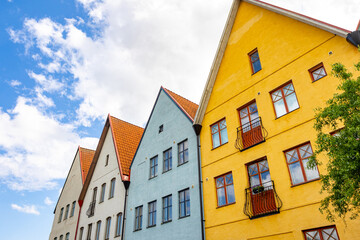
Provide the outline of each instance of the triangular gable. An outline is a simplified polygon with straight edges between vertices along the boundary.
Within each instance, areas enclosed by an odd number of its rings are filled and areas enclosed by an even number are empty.
[[[286,9],[282,8],[257,0],[234,0],[223,32],[221,37],[215,57],[213,61],[207,81],[201,97],[200,104],[195,116],[194,121],[194,125],[201,125],[210,97],[217,76],[225,51],[235,20],[241,2],[243,1],[265,9],[285,16],[299,21],[345,38],[346,38],[350,31],[315,19]]]
[[[169,90],[162,87],[161,86],[156,99],[149,117],[145,127],[143,136],[142,136],[130,165],[130,170],[136,156],[138,149],[140,146],[144,135],[148,126],[150,120],[153,114],[154,109],[157,104],[160,94],[163,91],[175,104],[186,116],[193,124],[194,119],[198,106],[198,105],[179,95]]]
[[[67,176],[60,194],[58,198],[58,200],[54,209],[54,215],[59,201],[61,197],[65,186],[76,158],[79,153],[80,166],[82,179],[82,184],[84,184],[85,179],[92,160],[95,152],[94,150],[83,148],[79,146],[74,157],[73,161],[69,170]],[[82,155],[82,152],[86,152],[84,153]]]
[[[82,205],[83,200],[90,183],[93,174],[101,151],[109,128],[112,133],[113,141],[118,163],[119,170],[123,181],[128,181],[129,179],[130,170],[129,170],[131,161],[134,155],[141,138],[144,129],[135,125],[129,123],[113,117],[109,114],[106,121],[98,144],[86,178],[82,189],[79,198],[79,204]]]
[[[92,161],[94,157],[95,151],[93,150],[80,147],[79,146],[78,152],[79,150],[81,168],[82,180],[83,185],[85,181],[87,175]]]

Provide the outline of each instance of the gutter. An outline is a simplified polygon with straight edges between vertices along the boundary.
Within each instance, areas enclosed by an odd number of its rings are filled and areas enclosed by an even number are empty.
[[[121,239],[122,240],[124,239],[124,231],[126,216],[126,209],[128,193],[128,189],[130,185],[130,181],[123,181],[123,182],[125,189],[125,199],[124,203],[123,218],[122,226]]]
[[[200,147],[201,149],[200,142],[200,137],[199,135],[201,131],[202,126],[199,124],[195,124],[194,123],[193,128],[196,134],[197,140],[197,154],[198,170],[199,186],[199,190],[200,208],[201,224],[201,228],[202,240],[205,240],[205,226],[204,228],[205,222],[204,218],[203,201],[203,194],[202,187],[203,181],[202,183],[201,166],[201,160]]]

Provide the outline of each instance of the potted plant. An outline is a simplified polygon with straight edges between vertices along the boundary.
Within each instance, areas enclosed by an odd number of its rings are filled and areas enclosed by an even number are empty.
[[[264,191],[264,187],[262,185],[258,185],[260,186],[257,186],[253,188],[252,189],[253,193],[255,194],[260,193]]]

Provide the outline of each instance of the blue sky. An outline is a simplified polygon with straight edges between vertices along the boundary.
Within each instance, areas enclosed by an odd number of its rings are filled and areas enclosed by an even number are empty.
[[[54,207],[78,145],[94,149],[108,112],[114,116],[141,126],[145,125],[160,86],[166,87],[196,102],[200,100],[201,95],[232,0],[87,0],[38,0],[34,1],[0,0],[0,213],[0,230],[2,238],[10,240],[26,238],[31,240],[47,239],[52,225]],[[356,0],[301,1],[269,0],[267,2],[299,12],[353,31],[358,23],[359,5]]]

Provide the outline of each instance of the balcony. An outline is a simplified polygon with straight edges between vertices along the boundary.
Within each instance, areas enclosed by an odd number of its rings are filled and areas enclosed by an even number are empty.
[[[256,145],[260,143],[265,141],[265,139],[267,136],[267,132],[265,128],[264,128],[262,124],[261,117],[258,117],[247,123],[237,128],[237,138],[235,143],[235,147],[241,151]]]
[[[86,210],[86,215],[89,217],[95,216],[94,215],[96,201],[95,200],[93,201],[89,204],[89,207],[87,211]]]
[[[273,214],[279,213],[282,206],[282,202],[275,190],[274,181],[269,181],[271,182],[264,183],[263,186],[258,186],[252,187],[245,189],[245,193],[246,197],[244,208],[244,213],[251,219]]]

